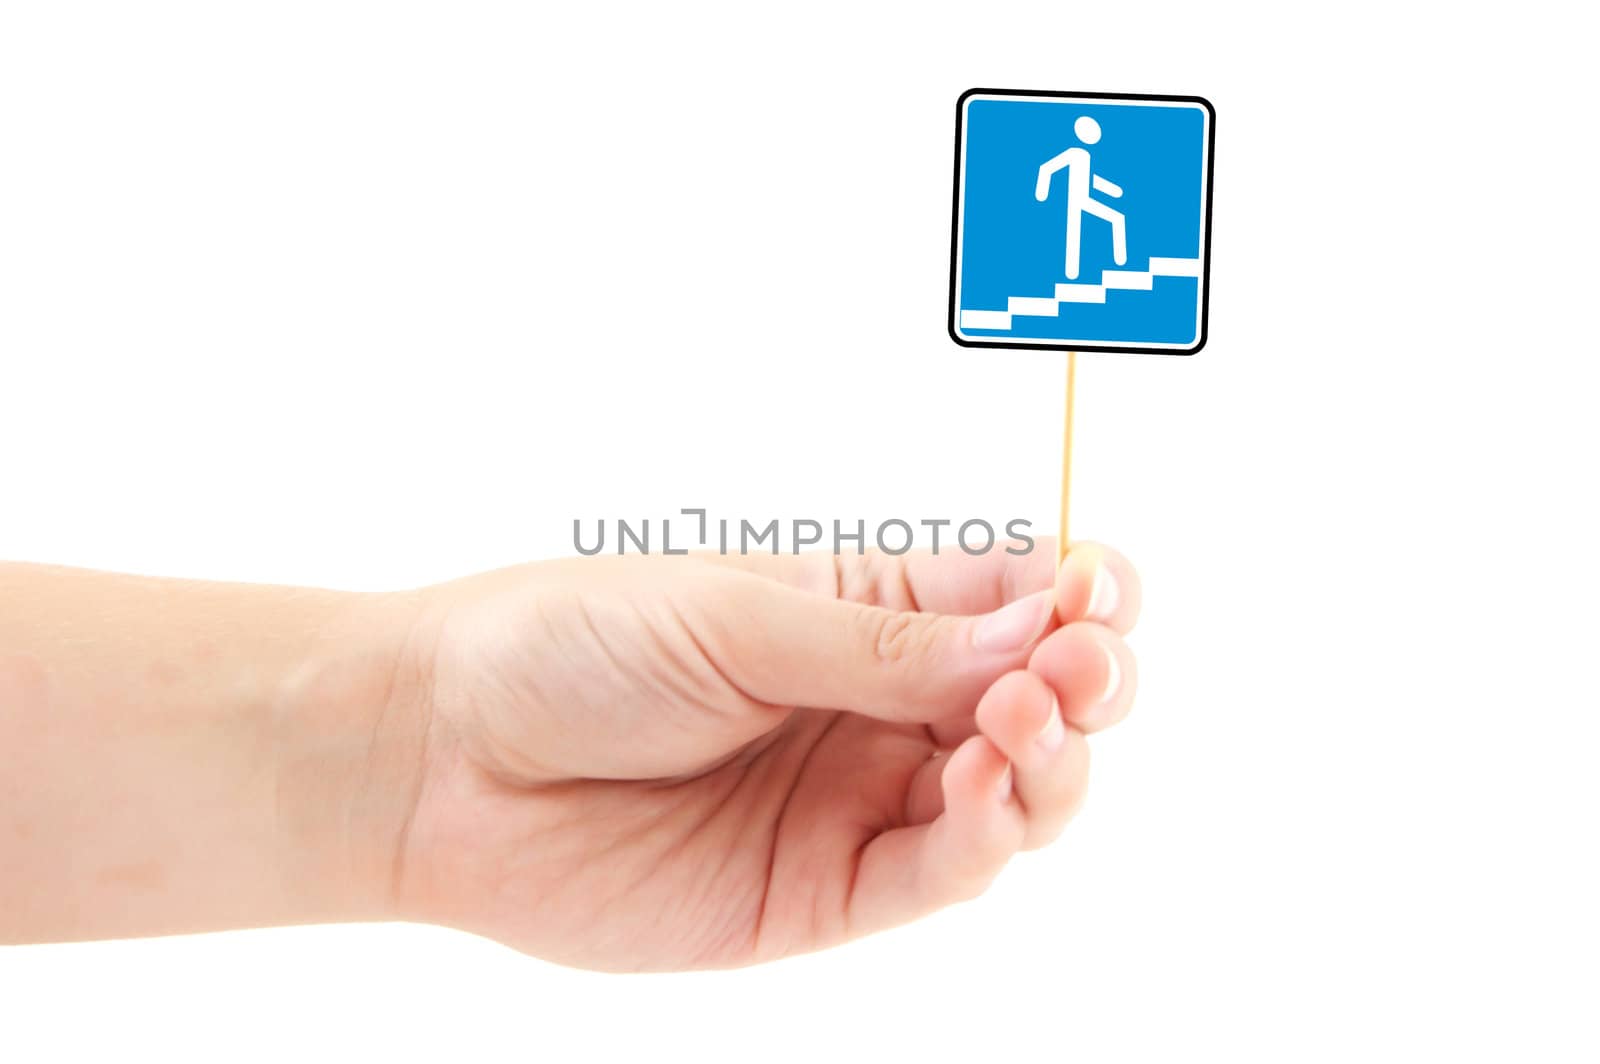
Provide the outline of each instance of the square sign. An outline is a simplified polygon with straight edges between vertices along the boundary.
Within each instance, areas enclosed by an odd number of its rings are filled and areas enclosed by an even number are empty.
[[[1193,354],[1206,343],[1211,176],[1214,112],[1207,100],[1192,97],[972,89],[958,100],[949,328],[955,342],[968,346]]]

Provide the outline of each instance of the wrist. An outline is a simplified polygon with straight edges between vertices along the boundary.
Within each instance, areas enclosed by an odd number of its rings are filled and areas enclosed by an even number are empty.
[[[296,662],[286,673],[271,712],[283,886],[306,921],[390,920],[399,916],[396,897],[409,829],[423,783],[426,745],[431,717],[430,654],[424,649],[421,596],[415,593],[350,595],[315,628]]]
[[[422,775],[431,701],[419,666],[432,658],[415,652],[421,595],[361,595],[319,590],[159,579],[37,566],[0,565],[0,760],[8,797],[0,806],[0,942],[29,942],[194,932],[273,924],[390,918],[394,913],[393,882]]]

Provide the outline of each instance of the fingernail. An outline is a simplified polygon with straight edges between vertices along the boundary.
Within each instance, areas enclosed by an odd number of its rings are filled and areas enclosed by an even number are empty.
[[[1066,736],[1066,729],[1060,711],[1059,702],[1053,699],[1049,715],[1037,738],[1039,744],[1046,752],[1052,752],[1060,747]]]
[[[1106,657],[1107,679],[1102,695],[1088,713],[1091,718],[1098,715],[1112,705],[1118,696],[1122,682],[1122,670],[1116,654],[1108,647],[1102,646],[1102,650]]]
[[[1026,597],[980,619],[973,629],[972,643],[976,650],[991,653],[1014,652],[1027,646],[1041,635],[1053,610],[1053,591],[1043,591]]]
[[[1115,579],[1109,568],[1102,559],[1095,569],[1086,614],[1087,618],[1104,623],[1109,621],[1115,613],[1120,601],[1120,592]]]
[[[1003,804],[1009,802],[1013,788],[1012,769],[1009,762],[996,785],[996,796],[999,802]]]

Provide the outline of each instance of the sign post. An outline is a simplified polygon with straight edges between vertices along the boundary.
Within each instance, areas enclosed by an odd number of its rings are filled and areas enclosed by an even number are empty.
[[[1073,427],[1075,396],[1076,352],[1070,349],[1067,353],[1066,384],[1064,400],[1065,412],[1063,427],[1058,545],[1056,564],[1058,569],[1065,558],[1069,539],[1072,457],[1074,432]]]

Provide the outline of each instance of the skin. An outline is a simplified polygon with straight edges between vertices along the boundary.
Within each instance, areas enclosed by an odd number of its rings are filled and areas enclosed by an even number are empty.
[[[413,592],[374,595],[162,580],[23,565],[0,565],[0,941],[41,942],[309,922],[406,919],[464,928],[557,963],[610,971],[740,966],[839,944],[980,894],[1014,852],[1052,841],[1082,801],[1087,779],[1087,734],[1117,722],[1131,704],[1135,665],[1123,638],[1138,614],[1139,585],[1131,566],[1113,550],[1079,543],[1053,572],[1054,545],[1041,539],[1032,554],[591,558],[526,565]]]

